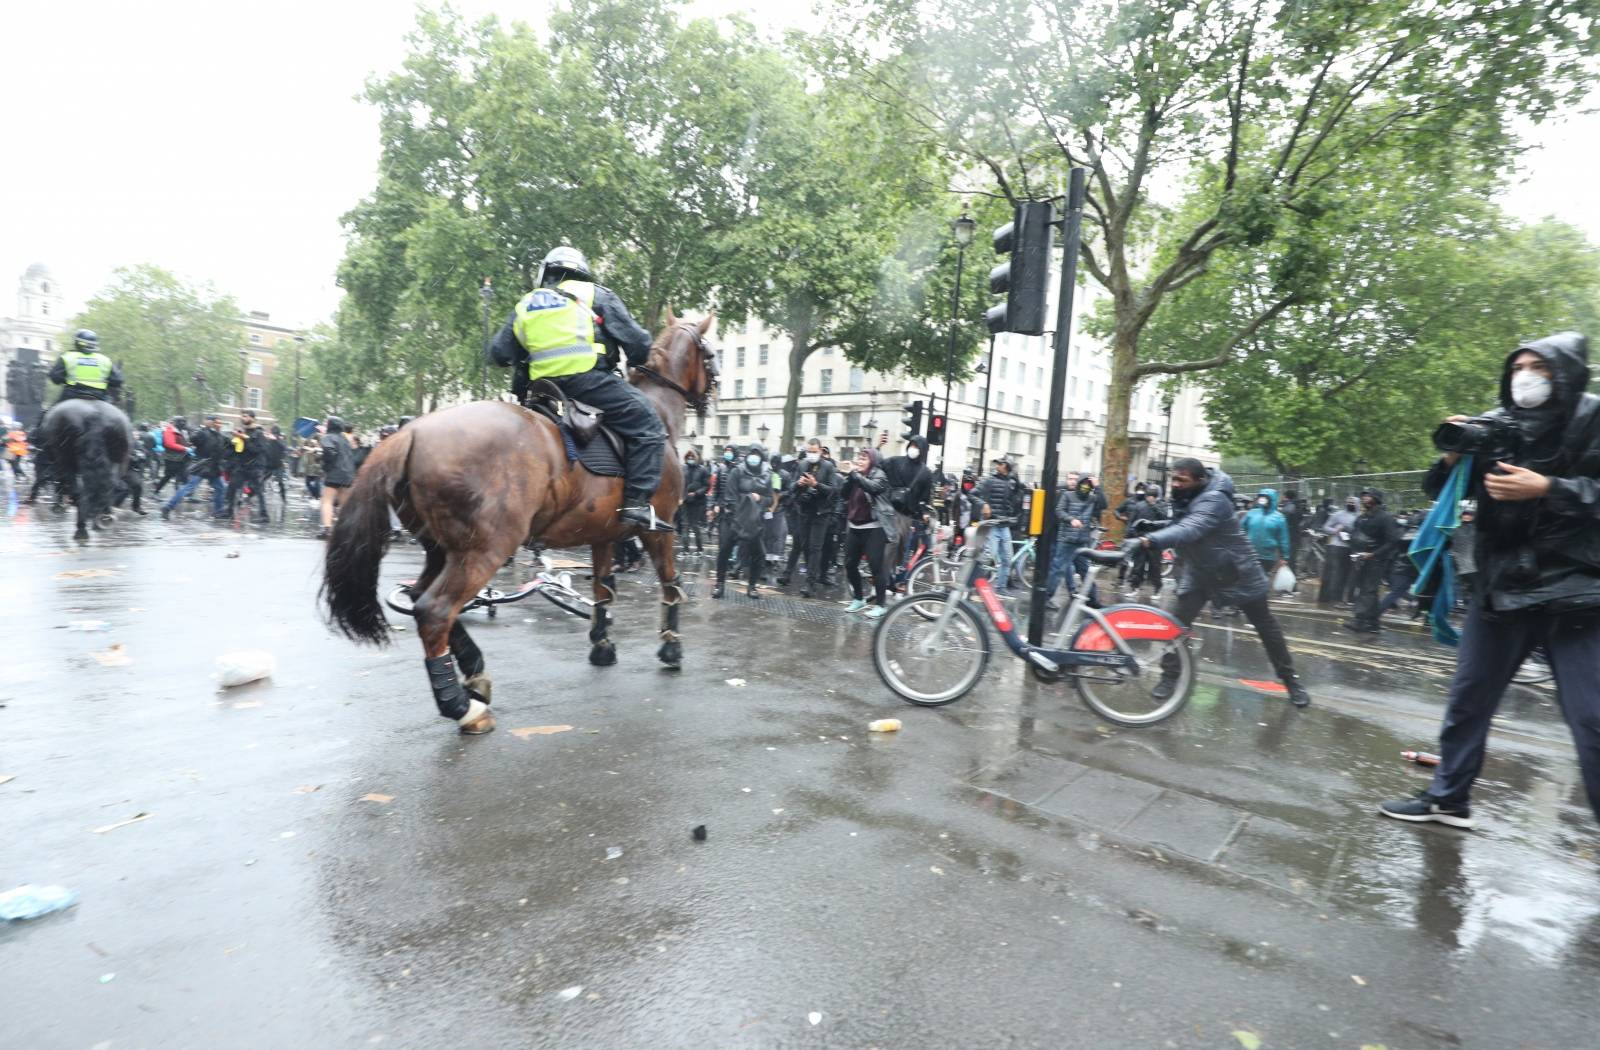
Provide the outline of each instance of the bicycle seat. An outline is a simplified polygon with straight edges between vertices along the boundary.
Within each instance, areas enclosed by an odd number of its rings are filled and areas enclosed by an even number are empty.
[[[1117,566],[1125,559],[1123,553],[1119,550],[1104,551],[1091,548],[1080,548],[1076,553],[1101,566]]]

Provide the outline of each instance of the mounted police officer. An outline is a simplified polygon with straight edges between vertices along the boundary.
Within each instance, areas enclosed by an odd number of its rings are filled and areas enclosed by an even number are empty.
[[[81,329],[76,332],[73,349],[63,352],[48,373],[48,379],[64,388],[56,403],[70,399],[117,400],[124,381],[120,368],[109,357],[100,351],[96,333],[87,329]]]
[[[620,353],[631,367],[645,365],[653,342],[614,292],[596,283],[585,255],[568,245],[551,250],[541,264],[534,289],[518,303],[512,316],[491,344],[490,357],[498,363],[518,365],[516,390],[537,379],[551,379],[569,396],[603,411],[605,422],[623,438],[625,450],[625,478],[621,517],[631,525],[671,532],[673,526],[656,518],[650,501],[660,483],[666,437],[665,425],[649,400],[615,371]]]

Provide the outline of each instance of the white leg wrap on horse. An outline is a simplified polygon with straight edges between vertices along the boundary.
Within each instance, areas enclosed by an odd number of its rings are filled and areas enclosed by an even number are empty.
[[[470,700],[468,711],[458,721],[459,725],[466,726],[475,722],[489,711],[488,705],[473,696]]]

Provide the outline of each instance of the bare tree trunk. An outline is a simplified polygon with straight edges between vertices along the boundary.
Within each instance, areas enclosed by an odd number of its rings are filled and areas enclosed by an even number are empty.
[[[1128,426],[1138,353],[1137,333],[1119,325],[1113,334],[1110,388],[1108,392],[1108,407],[1101,472],[1101,486],[1107,502],[1107,512],[1102,521],[1114,539],[1121,539],[1121,525],[1110,512],[1125,499],[1130,458]]]
[[[784,406],[779,448],[785,450],[793,447],[797,427],[798,403],[803,387],[803,364],[815,349],[810,344],[813,315],[809,309],[796,311],[796,322],[791,330],[792,348],[789,355],[789,373]]]

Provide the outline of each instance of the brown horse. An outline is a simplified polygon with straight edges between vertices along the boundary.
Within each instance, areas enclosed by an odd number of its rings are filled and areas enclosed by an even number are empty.
[[[430,683],[441,714],[458,722],[463,733],[486,733],[495,727],[488,709],[491,687],[482,654],[458,619],[459,612],[525,542],[561,547],[588,543],[592,550],[595,605],[590,636],[590,662],[601,667],[617,662],[608,629],[615,584],[612,568],[614,542],[630,534],[641,534],[663,588],[659,659],[671,669],[682,665],[677,613],[684,598],[676,570],[672,532],[643,532],[619,519],[623,479],[595,476],[568,460],[560,431],[548,418],[507,402],[476,402],[420,417],[374,448],[349,491],[327,547],[322,592],[333,622],[353,640],[384,645],[390,631],[377,594],[378,570],[390,534],[391,507],[426,553],[424,571],[412,586],[414,611]],[[712,321],[678,322],[670,310],[644,369],[635,369],[632,381],[657,408],[668,431],[668,452],[675,446],[687,404],[703,413],[717,374],[715,355],[704,339]],[[652,501],[657,517],[671,522],[681,501],[683,475],[677,455],[665,455],[662,481]]]

